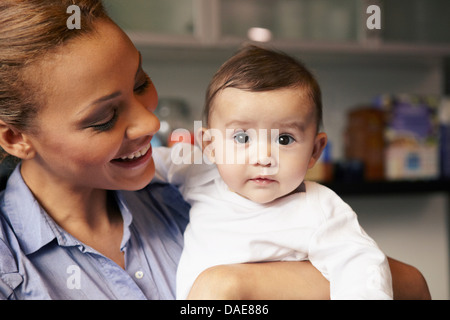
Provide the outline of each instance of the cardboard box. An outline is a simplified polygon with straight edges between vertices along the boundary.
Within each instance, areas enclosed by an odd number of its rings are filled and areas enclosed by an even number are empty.
[[[439,179],[439,127],[438,114],[439,98],[434,96],[422,96],[416,95],[404,94],[402,95],[383,95],[377,98],[375,102],[376,106],[385,112],[386,118],[386,126],[384,131],[385,145],[385,176],[387,180],[428,179]]]
[[[350,161],[359,160],[363,165],[363,172],[364,179],[370,181],[384,179],[384,140],[383,136],[384,128],[384,112],[369,106],[367,107],[359,107],[350,111],[347,117],[348,121],[345,133],[345,156],[346,160]]]

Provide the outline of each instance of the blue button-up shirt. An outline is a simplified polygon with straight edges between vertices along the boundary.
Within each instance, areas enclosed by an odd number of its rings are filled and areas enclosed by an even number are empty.
[[[123,218],[124,229],[121,247],[125,257],[125,269],[75,238],[57,225],[38,203],[22,179],[19,168],[15,169],[9,180],[6,188],[0,195],[0,299],[174,299],[175,289],[175,274],[183,244],[182,235],[187,223],[189,206],[182,198],[177,189],[167,184],[152,183],[142,190],[133,192],[123,191],[114,192]]]

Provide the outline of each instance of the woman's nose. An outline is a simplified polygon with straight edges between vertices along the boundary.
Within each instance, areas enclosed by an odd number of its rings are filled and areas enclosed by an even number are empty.
[[[135,103],[131,109],[130,116],[130,120],[129,125],[126,131],[126,137],[130,140],[134,140],[141,137],[146,136],[153,136],[158,131],[160,127],[160,123],[158,119],[153,112],[154,108],[145,106],[141,103],[135,99]]]

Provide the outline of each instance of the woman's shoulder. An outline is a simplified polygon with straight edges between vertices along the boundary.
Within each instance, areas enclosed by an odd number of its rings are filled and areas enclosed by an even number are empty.
[[[177,188],[171,184],[163,182],[154,181],[141,190],[135,191],[119,191],[117,192],[120,205],[131,213],[134,221],[145,223],[145,222],[152,223],[152,220],[162,221],[167,225],[175,226],[183,231],[186,226],[189,218],[190,205],[185,201]]]
[[[15,240],[7,222],[4,217],[2,212],[0,212],[0,300],[4,300],[8,299],[13,295],[14,291],[23,281],[23,277],[20,275],[16,261],[14,249],[13,251],[11,242]]]

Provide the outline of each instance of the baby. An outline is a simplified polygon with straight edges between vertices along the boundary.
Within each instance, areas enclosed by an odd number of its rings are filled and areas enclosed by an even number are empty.
[[[185,232],[185,245],[179,264],[177,276],[177,299],[185,299],[198,275],[207,268],[217,265],[267,261],[309,260],[330,282],[331,299],[392,299],[391,275],[386,257],[360,226],[353,210],[331,190],[317,183],[304,181],[307,170],[313,167],[327,142],[326,134],[319,131],[322,117],[321,94],[319,86],[312,74],[298,61],[282,53],[249,45],[226,61],[212,79],[206,94],[205,114],[207,126],[198,135],[201,146],[192,147],[186,144],[178,144],[171,148],[155,148],[154,155],[158,179],[178,185],[184,197],[191,205],[190,222]]]

